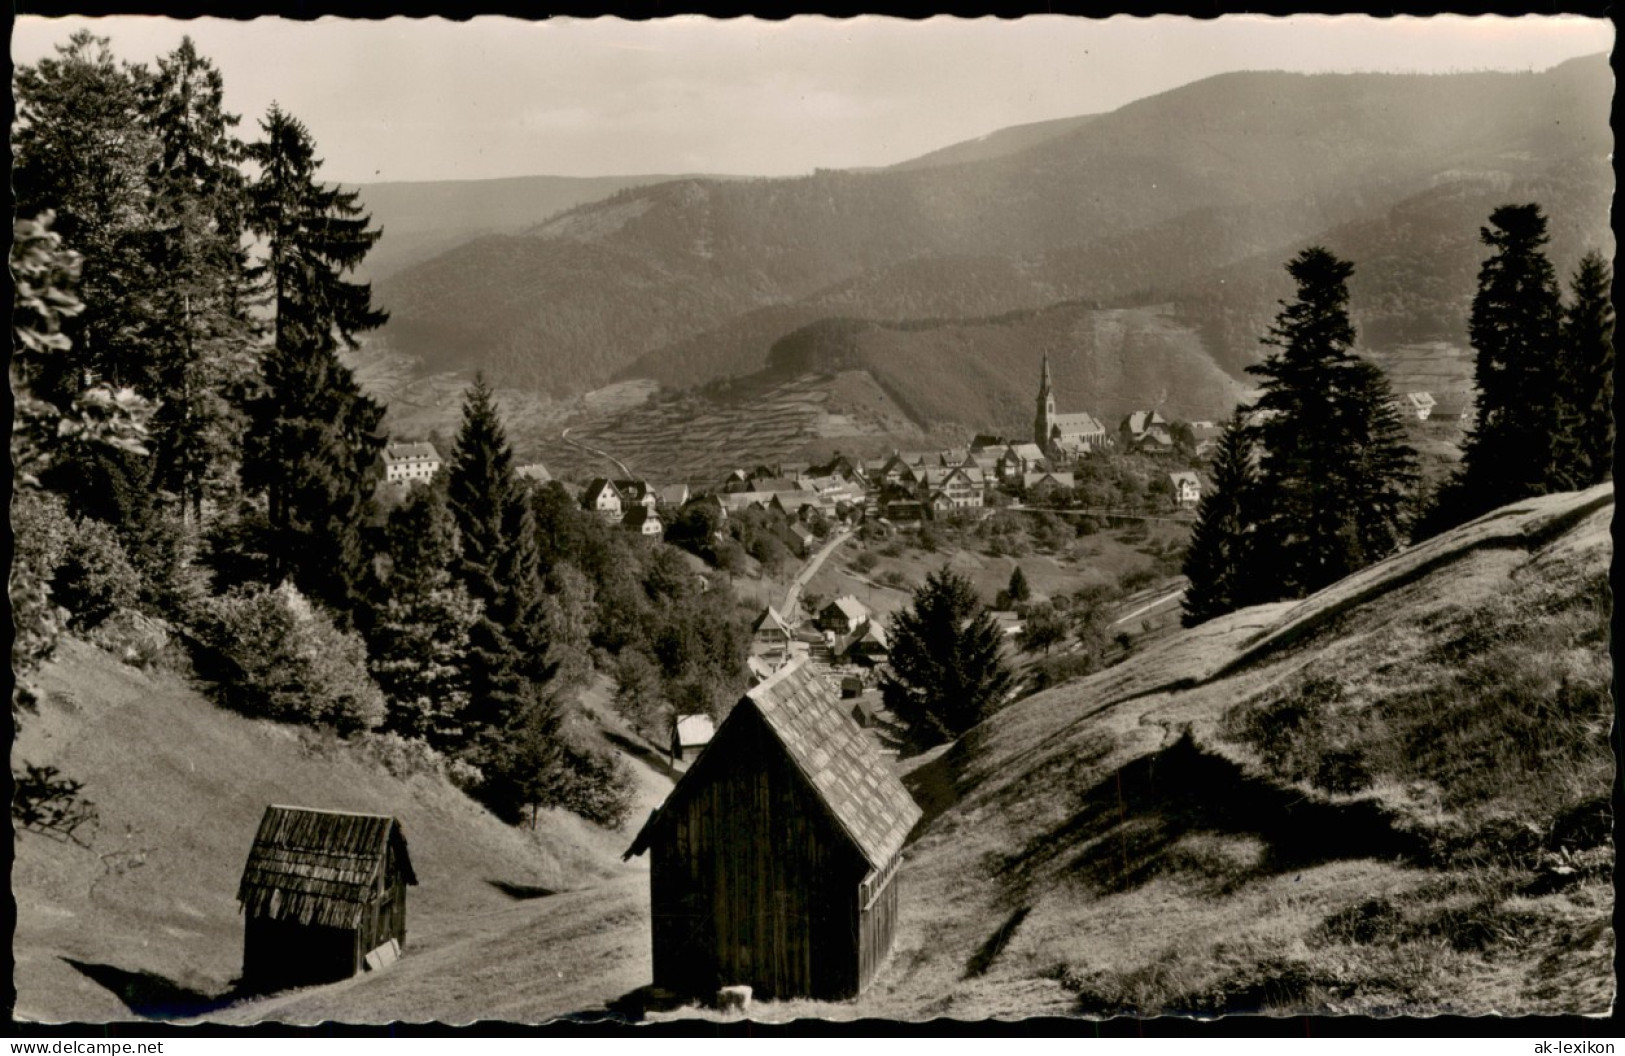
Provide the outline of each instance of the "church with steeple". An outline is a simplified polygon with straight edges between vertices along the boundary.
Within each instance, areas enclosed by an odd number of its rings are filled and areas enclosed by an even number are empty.
[[[1077,456],[1102,446],[1108,441],[1105,427],[1091,415],[1085,412],[1063,414],[1057,413],[1050,362],[1047,351],[1044,355],[1034,423],[1034,442],[1049,456]]]

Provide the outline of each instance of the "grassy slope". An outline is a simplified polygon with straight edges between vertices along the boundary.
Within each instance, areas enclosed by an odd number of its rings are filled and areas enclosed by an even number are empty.
[[[852,1014],[988,1016],[1041,1012],[1276,1011],[1604,1011],[1611,996],[1610,886],[1598,863],[1578,886],[1542,895],[1529,865],[1567,836],[1608,795],[1606,607],[1598,607],[1610,552],[1611,488],[1522,504],[1373,568],[1304,602],[1249,610],[1173,637],[1119,667],[1023,701],[972,733],[914,780],[932,820],[909,856],[901,933],[891,970]],[[1338,684],[1325,731],[1306,721],[1294,741],[1308,753],[1323,739],[1361,754],[1375,777],[1369,790],[1340,795],[1287,775],[1236,728],[1251,708],[1309,697],[1308,685]],[[1562,687],[1587,702],[1563,722],[1527,716]]]
[[[480,934],[519,933],[552,899],[519,901],[496,885],[510,885],[517,892],[564,891],[632,881],[627,891],[643,891],[642,872],[618,862],[628,835],[600,830],[568,815],[545,817],[534,832],[509,828],[442,781],[419,775],[400,781],[371,762],[295,729],[225,713],[170,676],[143,674],[84,644],[69,641],[39,678],[46,695],[39,714],[26,719],[13,752],[14,763],[50,764],[83,783],[101,818],[86,850],[26,833],[18,840],[13,889],[19,911],[15,947],[19,1016],[47,1021],[129,1019],[133,1010],[163,1016],[210,1009],[240,971],[242,925],[234,894],[261,812],[271,802],[394,814],[401,819],[421,883],[409,893],[409,956],[401,963],[436,962]],[[671,782],[654,774],[640,774],[641,810],[661,798]]]

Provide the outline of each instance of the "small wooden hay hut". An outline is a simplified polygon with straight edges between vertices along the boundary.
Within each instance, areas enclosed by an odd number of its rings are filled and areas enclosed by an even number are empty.
[[[891,949],[898,908],[898,870],[903,844],[922,812],[839,701],[838,689],[801,658],[780,669],[741,699],[625,855],[650,854],[654,985],[679,994],[708,995],[723,986],[745,984],[764,998],[848,999],[866,989]]]
[[[398,821],[389,816],[272,805],[264,813],[237,892],[245,918],[243,983],[251,988],[269,989],[331,981],[353,976],[372,960],[386,964],[404,946],[406,931],[406,886],[418,883]]]

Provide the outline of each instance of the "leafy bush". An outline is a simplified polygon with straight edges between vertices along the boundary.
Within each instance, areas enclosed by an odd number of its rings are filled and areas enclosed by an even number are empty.
[[[879,556],[872,551],[864,550],[856,555],[852,561],[852,566],[855,571],[865,574],[872,572],[879,563]]]
[[[246,714],[312,726],[331,726],[345,735],[374,727],[385,717],[385,697],[367,674],[365,646],[357,633],[341,631],[289,583],[272,590],[249,588],[206,600],[198,622],[198,637],[211,652],[221,678],[217,690],[228,705]]]
[[[51,582],[52,594],[69,612],[68,627],[80,631],[97,627],[121,609],[135,605],[140,594],[141,581],[112,528],[99,522],[81,518],[74,521],[66,552],[54,570]]]

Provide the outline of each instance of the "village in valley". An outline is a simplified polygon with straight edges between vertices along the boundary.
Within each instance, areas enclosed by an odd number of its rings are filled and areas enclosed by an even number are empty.
[[[341,184],[325,180],[313,128],[273,101],[238,132],[216,61],[183,32],[148,64],[108,29],[34,21],[17,72],[13,475],[15,1020],[26,1025],[614,1024],[704,1020],[718,1032],[800,1020],[1378,1016],[1597,1014],[1614,1002],[1611,637],[1613,331],[1611,177],[1592,136],[1613,95],[1603,57],[1575,49],[1541,71],[1225,73],[1085,114],[1012,126],[901,162],[786,176],[548,177]],[[255,30],[201,21],[198,37],[237,57]]]

